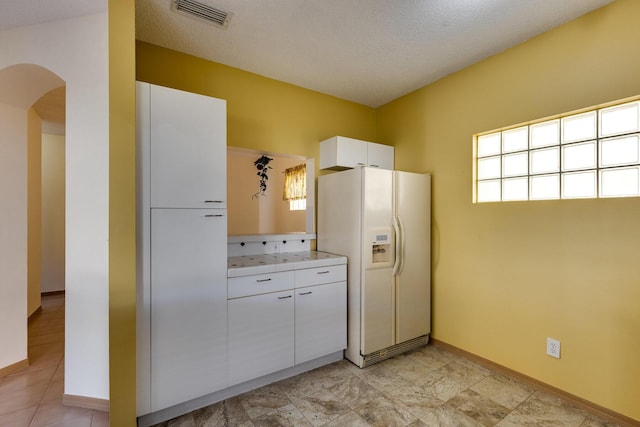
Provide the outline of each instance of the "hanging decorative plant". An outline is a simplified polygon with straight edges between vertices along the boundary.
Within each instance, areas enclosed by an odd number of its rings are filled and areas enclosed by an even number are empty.
[[[266,156],[267,155],[263,155],[253,162],[257,169],[257,174],[260,178],[259,183],[259,191],[252,196],[252,198],[256,198],[260,195],[264,196],[267,188],[267,183],[268,177],[267,173],[268,169],[272,169],[272,167],[268,165],[273,159]]]

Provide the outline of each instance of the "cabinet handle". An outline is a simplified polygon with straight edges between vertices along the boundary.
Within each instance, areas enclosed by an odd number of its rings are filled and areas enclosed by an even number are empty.
[[[318,274],[327,274],[331,272],[328,270],[326,271],[322,271],[316,273]]]
[[[208,218],[217,217],[222,217],[225,215],[221,214],[208,214],[204,215],[204,217]]]
[[[366,163],[358,162],[355,164],[359,165],[364,166],[365,164]]]
[[[379,165],[373,164],[372,164],[368,166],[373,167],[379,168]]]
[[[308,295],[313,293],[310,291],[307,292],[299,293],[299,295]]]
[[[204,203],[223,203],[223,201],[221,200],[205,200]]]
[[[268,279],[256,279],[256,282],[267,282],[273,280],[270,278],[266,278]]]
[[[291,295],[287,295],[289,296],[283,296],[277,298],[280,300],[290,298],[293,296]]]

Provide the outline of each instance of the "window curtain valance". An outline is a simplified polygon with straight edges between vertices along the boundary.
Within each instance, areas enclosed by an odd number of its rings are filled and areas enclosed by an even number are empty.
[[[283,198],[283,200],[289,201],[306,199],[306,164],[301,164],[285,170]]]

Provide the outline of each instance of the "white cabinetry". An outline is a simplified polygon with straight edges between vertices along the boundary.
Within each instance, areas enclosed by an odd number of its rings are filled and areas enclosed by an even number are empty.
[[[351,168],[367,165],[367,142],[346,137],[336,136],[321,142],[320,145],[320,169],[337,168]]]
[[[291,289],[294,287],[294,274],[290,271],[284,271],[273,273],[252,275],[228,279],[228,298],[230,299]]]
[[[320,169],[333,169],[340,170],[362,166],[369,166],[392,170],[394,166],[394,147],[351,138],[336,136],[320,142]]]
[[[150,177],[151,203],[152,207],[177,208],[203,207],[208,208],[226,208],[226,101],[149,84],[150,133],[151,147],[150,153],[151,159]]]
[[[235,299],[228,301],[229,319],[229,381],[230,385],[236,384],[287,368],[294,364],[294,343],[292,338],[294,333],[294,302],[293,289],[282,292],[269,293]]]
[[[346,264],[332,266],[295,270],[295,363],[298,364],[345,348],[347,339],[346,318]]]
[[[394,147],[392,146],[368,142],[367,145],[367,165],[371,167],[377,167],[383,169],[394,170]]]
[[[148,414],[224,388],[227,384],[227,306],[226,263],[227,259],[226,168],[226,103],[222,100],[139,82],[137,82],[138,243],[137,348],[138,415]]]
[[[229,385],[235,385],[346,349],[346,259],[340,258],[337,265],[299,269],[294,266],[286,271],[228,278],[229,352]],[[313,265],[309,261],[306,266]]]
[[[299,288],[295,291],[295,363],[298,364],[346,348],[346,281]]]
[[[226,365],[227,359],[225,343],[227,335],[226,324],[226,287],[224,283],[226,260],[220,258],[219,253],[225,251],[227,242],[219,237],[226,234],[226,217],[222,211],[203,209],[152,209],[151,272],[152,281],[151,306],[151,381],[152,385],[151,402],[152,410],[157,410],[196,398],[227,386]]]

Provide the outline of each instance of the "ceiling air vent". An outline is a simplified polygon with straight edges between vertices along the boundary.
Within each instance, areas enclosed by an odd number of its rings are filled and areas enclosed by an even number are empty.
[[[193,17],[219,27],[222,28],[226,28],[230,19],[232,14],[205,4],[192,0],[172,0],[172,9],[177,12],[183,14]]]

